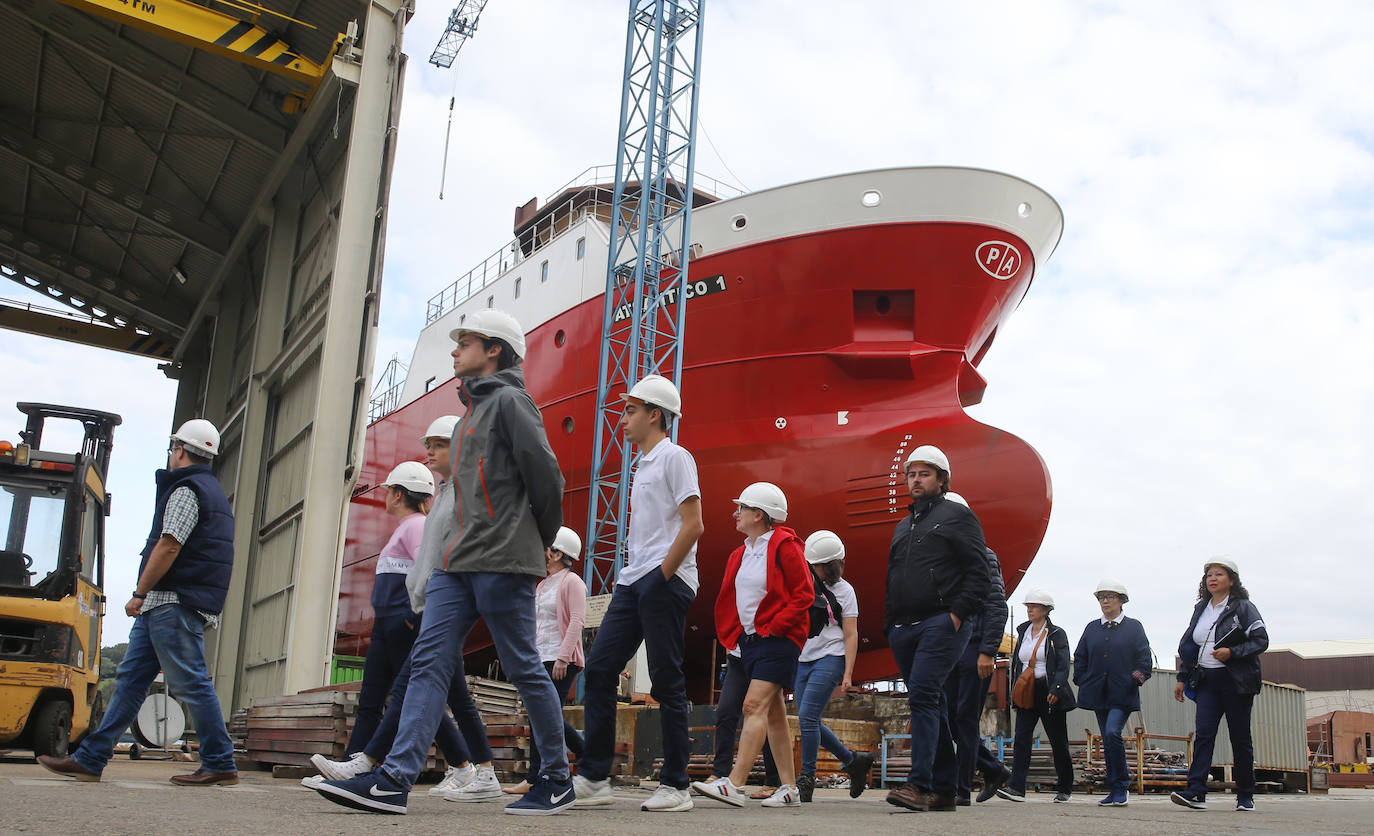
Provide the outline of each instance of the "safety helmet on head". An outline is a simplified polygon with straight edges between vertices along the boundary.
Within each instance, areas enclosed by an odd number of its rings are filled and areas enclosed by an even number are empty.
[[[1055,605],[1053,596],[1048,591],[1041,588],[1033,588],[1028,590],[1023,599],[1023,604],[1039,604],[1049,609],[1053,609]]]
[[[422,442],[430,438],[442,438],[446,441],[451,440],[455,428],[462,418],[458,416],[446,415],[435,419],[421,437]]]
[[[1204,574],[1212,565],[1218,565],[1227,569],[1234,575],[1239,576],[1238,564],[1228,555],[1218,555],[1208,559],[1204,565]]]
[[[806,537],[804,552],[807,563],[814,565],[845,559],[845,547],[840,538],[834,533],[828,530],[819,530]]]
[[[948,458],[939,448],[932,445],[923,445],[914,449],[905,461],[904,471],[908,469],[913,463],[920,462],[928,463],[945,472],[948,477],[952,474]]]
[[[512,350],[516,359],[524,359],[526,351],[525,333],[517,320],[510,314],[494,308],[486,308],[468,314],[464,324],[450,331],[450,338],[456,343],[466,332],[490,339],[498,338],[506,342]]]
[[[570,560],[574,561],[579,557],[582,546],[581,538],[570,528],[563,526],[558,531],[552,543],[551,548],[560,552]]]
[[[652,374],[646,376],[633,385],[629,391],[620,395],[621,400],[637,400],[663,409],[678,418],[682,417],[681,397],[677,386],[671,381],[659,375]]]
[[[775,522],[784,522],[787,517],[787,500],[782,490],[772,483],[764,482],[757,482],[746,487],[734,501],[735,504],[757,509],[763,511]]]
[[[382,485],[386,487],[399,487],[413,492],[432,496],[435,492],[435,483],[433,475],[424,464],[414,461],[407,461],[399,464],[393,468]]]
[[[192,419],[183,423],[171,437],[196,453],[205,457],[214,457],[218,452],[220,445],[220,436],[218,431],[212,423],[204,419]]]
[[[962,505],[967,508],[972,508],[962,495],[952,491],[944,493],[944,499]]]
[[[1112,592],[1117,594],[1123,603],[1127,602],[1129,599],[1126,587],[1121,581],[1111,578],[1102,578],[1097,585],[1094,594],[1102,592]]]

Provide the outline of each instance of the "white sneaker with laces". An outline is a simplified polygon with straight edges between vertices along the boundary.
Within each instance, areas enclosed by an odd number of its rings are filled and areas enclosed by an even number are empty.
[[[376,763],[363,752],[357,752],[350,759],[342,761],[333,761],[320,754],[311,755],[310,761],[326,780],[347,780],[372,771],[376,767]]]
[[[795,786],[789,785],[783,785],[771,796],[760,803],[762,807],[799,807],[801,803],[799,793]]]
[[[490,766],[475,767],[475,775],[467,782],[457,789],[447,791],[441,796],[450,801],[465,802],[477,802],[503,797],[501,787],[494,774],[494,769]]]
[[[651,797],[642,804],[641,810],[651,812],[683,812],[691,810],[694,805],[690,794],[687,790],[675,788],[667,785],[660,785]]]
[[[700,794],[736,807],[744,807],[746,802],[746,795],[744,789],[733,784],[728,776],[709,782],[693,782],[690,787]]]
[[[433,797],[446,797],[447,793],[458,790],[476,778],[478,773],[477,768],[470,763],[463,767],[449,767],[443,779],[434,787],[429,789],[427,795]]]
[[[615,800],[611,790],[608,778],[597,781],[587,779],[580,775],[574,775],[573,781],[576,797],[575,807],[587,807],[611,805]]]

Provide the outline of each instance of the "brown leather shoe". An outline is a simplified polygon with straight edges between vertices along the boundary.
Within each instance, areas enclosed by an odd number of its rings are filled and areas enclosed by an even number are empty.
[[[172,783],[183,786],[210,786],[214,785],[229,786],[239,784],[238,772],[224,773],[212,773],[200,768],[194,773],[175,775],[169,779]]]
[[[957,796],[949,795],[941,795],[932,792],[926,794],[926,811],[933,812],[952,812],[956,811],[958,804],[958,800]]]
[[[889,792],[886,798],[887,803],[913,811],[922,812],[926,810],[927,801],[926,797],[928,793],[908,783],[903,783]]]
[[[36,758],[38,763],[51,772],[85,782],[97,782],[101,781],[100,774],[92,772],[79,764],[71,757],[55,758],[45,755],[41,755]]]

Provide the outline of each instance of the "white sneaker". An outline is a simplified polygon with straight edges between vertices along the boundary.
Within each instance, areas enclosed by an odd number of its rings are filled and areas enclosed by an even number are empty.
[[[728,776],[709,782],[692,782],[691,787],[698,793],[736,807],[744,807],[746,797],[743,788],[733,785]]]
[[[574,775],[573,781],[576,797],[575,806],[581,807],[605,806],[614,803],[614,798],[607,778],[597,781],[587,779],[580,775]]]
[[[447,770],[443,779],[434,787],[428,790],[427,795],[433,797],[446,797],[447,793],[458,790],[472,781],[478,776],[478,769],[470,763],[465,767],[451,767]]]
[[[660,785],[651,797],[642,804],[641,810],[652,812],[682,812],[691,810],[694,805],[690,794],[687,790],[675,788],[667,785]]]
[[[357,752],[350,759],[343,761],[333,761],[320,754],[311,755],[310,761],[326,780],[347,780],[372,771],[376,768],[376,763],[363,752]]]
[[[501,787],[494,774],[494,769],[490,766],[475,767],[475,775],[460,787],[454,790],[447,791],[441,796],[450,801],[465,802],[477,802],[503,797]]]
[[[300,781],[301,785],[311,789],[315,789],[326,780],[323,775],[318,775],[305,776]]]
[[[800,797],[798,791],[795,786],[789,785],[783,785],[771,796],[761,802],[761,806],[766,807],[799,807],[801,803]]]

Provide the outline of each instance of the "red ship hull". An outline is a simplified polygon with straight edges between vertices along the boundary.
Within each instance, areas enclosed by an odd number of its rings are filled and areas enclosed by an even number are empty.
[[[691,696],[708,698],[714,637],[712,609],[726,557],[740,542],[731,519],[732,499],[750,482],[765,480],[782,486],[791,503],[788,523],[803,536],[823,527],[839,533],[847,545],[846,575],[859,593],[861,645],[855,680],[885,679],[897,673],[882,631],[886,562],[892,531],[909,504],[899,470],[907,452],[918,444],[938,444],[952,460],[952,487],[968,498],[1001,562],[1009,591],[1014,588],[1042,542],[1051,509],[1050,477],[1040,456],[1019,437],[969,418],[963,407],[981,401],[984,383],[974,367],[987,351],[998,325],[1024,296],[1035,268],[1030,247],[1004,230],[976,223],[916,222],[836,229],[764,242],[693,259],[691,282],[709,292],[691,300],[684,341],[683,410],[679,442],[696,456],[707,527],[697,549],[701,587],[689,617],[686,666]],[[542,410],[548,437],[565,473],[564,522],[579,532],[585,527],[603,301],[598,295],[530,331],[525,369],[530,393]],[[396,462],[423,456],[418,439],[433,417],[463,412],[453,380],[373,424],[367,432],[366,464],[351,508],[335,652],[362,654],[372,615],[368,603],[376,554],[392,529],[375,487]],[[1002,276],[985,267],[988,242],[1016,249]],[[481,651],[486,637],[474,634],[467,651]]]

